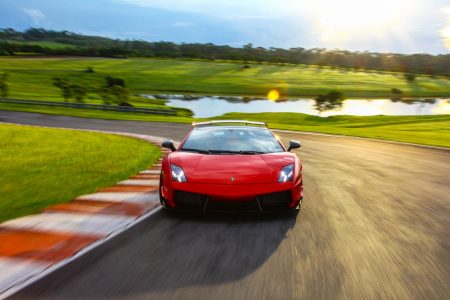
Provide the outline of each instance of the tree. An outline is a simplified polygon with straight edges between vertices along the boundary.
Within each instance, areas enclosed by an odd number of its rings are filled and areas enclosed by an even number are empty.
[[[109,105],[113,103],[118,104],[126,103],[129,98],[129,90],[125,86],[125,81],[120,78],[116,78],[109,76],[105,78],[106,80],[106,86],[99,89],[99,93],[105,105]]]
[[[114,86],[110,89],[112,94],[116,101],[115,102],[119,104],[128,102],[129,97],[129,93],[127,88],[117,85],[115,86]]]
[[[315,102],[315,106],[314,104],[315,109],[321,113],[324,111],[337,109],[342,107],[343,100],[345,99],[344,95],[339,91],[329,91],[328,93],[324,94],[320,94],[316,97]]]
[[[403,91],[397,88],[392,88],[391,90],[392,96],[391,100],[394,102],[400,101],[401,100],[403,95]]]
[[[107,76],[106,79],[107,86],[108,88],[112,88],[114,86],[118,86],[125,87],[125,81],[121,78],[117,78],[109,76]]]
[[[83,100],[86,95],[86,91],[84,87],[80,85],[76,84],[71,84],[70,87],[69,87],[73,96],[78,103],[82,103],[84,102]]]
[[[88,66],[85,70],[84,72],[87,73],[95,73],[94,69],[90,66]]]
[[[7,81],[9,74],[5,72],[0,75],[0,97],[5,98],[8,96],[9,88]]]
[[[73,95],[73,93],[69,80],[62,78],[57,77],[55,78],[54,79],[54,83],[52,84],[62,90],[61,91],[62,95],[65,101],[66,102],[70,101],[69,100]]]
[[[106,105],[115,104],[119,104],[126,103],[129,98],[129,92],[125,85],[125,80],[118,78],[109,76],[105,78],[106,82],[106,86],[101,88],[99,91],[100,96],[103,100]]]
[[[104,104],[107,105],[108,105],[112,104],[114,100],[111,94],[111,92],[109,88],[107,87],[102,87],[104,88],[100,88],[98,93],[102,99]]]
[[[410,82],[414,82],[416,77],[415,74],[410,73],[406,73],[404,76],[407,81]]]

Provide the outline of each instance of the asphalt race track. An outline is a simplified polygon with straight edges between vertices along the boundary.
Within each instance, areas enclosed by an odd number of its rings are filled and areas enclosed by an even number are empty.
[[[287,133],[279,133],[284,143],[291,139],[299,139],[303,145],[296,153],[304,162],[305,197],[301,212],[296,216],[218,215],[199,216],[191,215],[169,215],[161,211],[152,216],[136,231],[129,234],[122,243],[104,253],[95,260],[80,266],[80,271],[60,280],[34,285],[14,297],[21,298],[95,299],[99,298],[162,299],[437,299],[448,299],[450,295],[450,151],[353,138]],[[145,133],[180,140],[191,126],[184,124],[154,123],[100,120],[0,111],[0,122]]]

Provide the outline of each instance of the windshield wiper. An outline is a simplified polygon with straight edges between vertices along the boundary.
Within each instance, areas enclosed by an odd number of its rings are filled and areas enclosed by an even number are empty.
[[[212,152],[208,150],[197,149],[191,148],[183,148],[181,149],[180,150],[180,151],[197,152],[197,153],[206,154],[212,154]]]
[[[227,154],[263,154],[267,152],[253,151],[247,151],[239,150],[241,151],[227,150],[209,150],[211,153],[218,154],[222,153]]]
[[[239,154],[239,152],[238,151],[226,150],[207,150],[211,152],[211,153],[218,154],[222,153],[229,154]]]
[[[241,154],[264,154],[267,152],[257,151],[250,151],[252,150],[246,151],[242,151],[242,150],[238,152]]]

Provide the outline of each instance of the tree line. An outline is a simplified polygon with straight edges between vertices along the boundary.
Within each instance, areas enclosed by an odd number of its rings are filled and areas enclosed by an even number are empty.
[[[216,60],[232,60],[248,62],[292,64],[310,64],[314,65],[356,69],[370,69],[375,70],[425,74],[433,76],[438,75],[450,76],[450,54],[431,55],[423,53],[417,54],[407,54],[368,52],[355,52],[337,49],[333,50],[321,48],[307,49],[299,47],[287,49],[271,47],[270,48],[258,47],[248,44],[242,47],[233,47],[226,45],[217,45],[210,43],[186,43],[178,44],[171,42],[160,41],[156,42],[149,42],[141,40],[121,40],[95,36],[82,35],[66,31],[57,31],[34,28],[21,32],[10,28],[0,29],[0,55],[13,55],[18,52],[29,52],[56,55],[67,55],[113,57],[150,57]],[[35,42],[49,41],[67,44],[69,47],[52,47],[31,43]]]
[[[101,87],[96,88],[89,92],[94,92],[100,95],[105,105],[115,104],[123,106],[132,106],[127,102],[129,99],[129,90],[127,89],[124,79],[107,76],[105,79],[105,85]],[[64,99],[65,102],[68,102],[72,99],[79,103],[83,103],[87,93],[89,90],[85,86],[71,82],[68,78],[55,77],[53,80],[53,85],[60,89],[61,95]],[[90,70],[93,72],[92,68],[88,67],[87,71]]]

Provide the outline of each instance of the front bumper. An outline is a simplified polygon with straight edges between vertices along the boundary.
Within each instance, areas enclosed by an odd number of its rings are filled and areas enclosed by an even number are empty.
[[[295,182],[279,183],[249,184],[207,184],[184,182],[186,183],[172,182],[170,188],[163,186],[162,193],[170,208],[175,208],[191,210],[214,211],[230,210],[259,211],[270,211],[284,209],[291,209],[296,207],[303,196],[302,178],[300,177]]]

